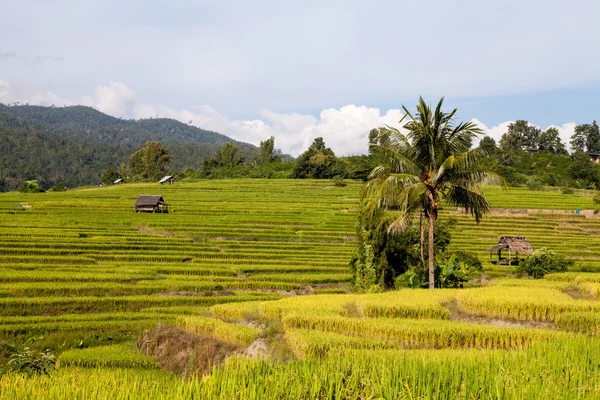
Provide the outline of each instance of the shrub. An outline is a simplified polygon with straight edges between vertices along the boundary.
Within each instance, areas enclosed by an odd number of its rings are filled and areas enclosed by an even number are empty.
[[[37,181],[38,180],[28,180],[30,181],[25,181],[21,187],[19,189],[20,192],[25,193],[39,193],[44,192],[43,188],[41,187]]]
[[[481,262],[478,257],[468,252],[462,250],[458,250],[453,253],[456,257],[456,260],[460,263],[464,263],[468,267],[475,270],[479,271],[483,271],[483,266]]]
[[[343,187],[347,186],[346,182],[344,180],[343,176],[339,175],[337,175],[332,178],[332,180],[334,185],[338,187]]]
[[[562,194],[566,195],[570,195],[574,194],[574,190],[570,188],[563,188],[562,190]]]
[[[527,185],[528,188],[533,191],[540,191],[544,190],[544,184],[538,180],[534,178],[532,178],[528,180],[526,185]]]
[[[35,351],[26,346],[18,348],[16,352],[12,354],[8,362],[8,367],[14,372],[21,373],[25,373],[30,376],[35,375],[49,374],[53,370],[55,369],[56,359],[49,349],[42,352]]]
[[[63,192],[67,190],[67,188],[62,183],[58,183],[51,187],[49,191],[54,192]]]
[[[547,249],[546,247],[541,249],[537,250],[527,259],[520,262],[517,268],[517,273],[526,274],[536,279],[542,278],[546,274],[552,272],[564,272],[568,270],[568,268],[574,265],[574,261],[571,259]]]

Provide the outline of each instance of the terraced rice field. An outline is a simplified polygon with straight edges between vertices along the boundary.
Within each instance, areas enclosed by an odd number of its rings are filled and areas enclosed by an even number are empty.
[[[573,214],[575,209],[588,210],[595,208],[590,197],[521,190],[486,189],[493,206],[514,211],[491,215],[480,224],[446,207],[441,218],[455,217],[452,246],[474,252],[485,262],[488,248],[495,244],[500,235],[526,235],[535,248],[545,246],[576,258],[578,271],[552,275],[541,281],[493,278],[490,287],[437,291],[404,290],[380,294],[346,294],[351,276],[348,264],[354,250],[354,235],[360,183],[351,181],[346,188],[332,187],[328,181],[228,180],[178,183],[174,185],[136,184],[41,194],[0,193],[0,340],[6,343],[32,335],[58,355],[58,370],[45,377],[0,372],[0,398],[69,399],[110,398],[218,399],[309,398],[410,398],[587,399],[600,398],[600,305],[597,300],[600,288],[600,218]],[[157,361],[137,350],[134,342],[143,331],[153,329],[161,321],[192,335],[208,336],[239,349],[203,379],[181,379],[160,369]],[[170,214],[135,214],[132,206],[138,194],[161,194],[170,205]],[[508,274],[512,269],[484,264],[490,277]],[[17,210],[17,204],[31,205]]]

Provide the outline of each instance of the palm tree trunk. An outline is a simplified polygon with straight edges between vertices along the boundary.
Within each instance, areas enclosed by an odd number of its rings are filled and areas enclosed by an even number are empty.
[[[434,241],[435,219],[435,215],[434,210],[430,209],[428,213],[428,220],[429,224],[428,237],[429,267],[429,286],[430,290],[435,288],[435,283],[434,270],[435,266],[434,253]]]
[[[425,233],[423,223],[423,209],[421,209],[420,214],[420,253],[423,269],[426,265],[425,260],[424,249]]]

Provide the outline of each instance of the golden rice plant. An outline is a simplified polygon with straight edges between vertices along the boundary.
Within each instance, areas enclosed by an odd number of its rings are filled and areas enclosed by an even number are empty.
[[[214,318],[190,316],[179,316],[176,321],[176,325],[191,333],[214,336],[225,341],[244,346],[247,346],[256,340],[260,332],[258,329],[248,326],[237,324],[228,323]]]

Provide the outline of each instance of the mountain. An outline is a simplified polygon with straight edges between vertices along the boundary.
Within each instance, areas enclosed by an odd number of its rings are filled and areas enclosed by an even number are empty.
[[[159,141],[167,147],[174,160],[170,167],[173,172],[188,168],[199,168],[204,160],[215,155],[221,145],[232,140],[227,136],[188,125],[172,119],[159,118],[136,120],[126,120],[110,116],[86,106],[50,107],[23,105],[6,106],[0,103],[0,191],[12,190],[20,186],[24,180],[37,179],[45,188],[60,182],[68,187],[97,184],[104,169],[110,166],[117,168],[121,163],[128,163],[129,155],[149,141]],[[253,159],[258,153],[258,148],[249,144],[235,141],[247,159]]]

